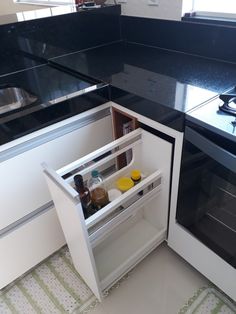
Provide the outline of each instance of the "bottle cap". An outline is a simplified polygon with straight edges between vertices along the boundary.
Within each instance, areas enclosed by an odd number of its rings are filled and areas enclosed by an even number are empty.
[[[127,191],[134,186],[134,182],[130,178],[126,177],[121,177],[123,178],[118,179],[116,183],[117,187],[120,191],[125,192]]]
[[[83,184],[83,177],[80,175],[75,175],[74,177],[74,181],[76,185]]]
[[[136,170],[132,170],[131,173],[131,178],[134,180],[139,180],[141,178],[141,174],[140,170],[134,169]]]
[[[96,178],[97,177],[99,176],[99,172],[97,170],[93,170],[91,173],[92,177]]]

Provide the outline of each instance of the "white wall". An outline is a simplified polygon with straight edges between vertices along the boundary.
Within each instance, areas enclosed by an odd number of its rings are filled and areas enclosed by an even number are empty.
[[[159,4],[158,6],[148,6],[148,0],[127,0],[127,3],[122,3],[122,14],[126,15],[147,17],[154,18],[167,19],[176,20],[180,20],[182,13],[182,4],[183,0],[158,0]],[[13,3],[13,0],[0,0],[0,15],[3,15],[18,12],[20,11],[33,10],[40,8],[45,8],[45,6],[41,6],[18,4]],[[107,3],[111,3],[114,4],[114,0],[107,0]],[[191,2],[191,0],[185,0],[183,1]],[[119,0],[116,1],[119,2]]]
[[[148,0],[127,0],[127,3],[122,3],[122,14],[126,15],[146,17],[164,19],[179,20],[181,19],[182,11],[182,4],[183,0],[158,0],[159,4],[158,6],[149,6],[148,4]],[[108,0],[107,3],[114,3],[114,1],[112,0]],[[119,3],[119,0],[116,1]]]
[[[41,8],[45,8],[45,6],[28,5],[22,4],[17,4],[12,1],[14,0],[0,0],[0,15],[2,15],[14,13],[22,11],[33,10],[35,10]]]

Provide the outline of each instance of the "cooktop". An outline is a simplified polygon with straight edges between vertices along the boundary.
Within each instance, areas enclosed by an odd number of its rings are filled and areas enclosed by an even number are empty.
[[[187,120],[194,122],[201,126],[206,127],[216,133],[235,142],[236,142],[236,87],[234,87],[210,101],[199,107],[187,113]]]

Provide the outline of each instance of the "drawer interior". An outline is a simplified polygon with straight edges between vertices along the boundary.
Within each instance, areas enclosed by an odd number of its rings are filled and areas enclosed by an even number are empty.
[[[100,242],[104,240],[113,230],[116,226],[124,222],[131,216],[133,216],[143,209],[143,205],[150,202],[151,200],[155,200],[156,205],[160,196],[161,188],[161,176],[156,180],[151,182],[148,186],[143,188],[143,185],[140,184],[138,191],[141,189],[141,192],[136,192],[131,196],[124,195],[116,200],[116,205],[112,203],[113,211],[109,214],[105,214],[105,208],[104,213],[105,217],[101,218],[100,214],[97,218],[96,217],[92,217],[90,225],[87,221],[88,230],[89,238],[93,247],[97,246]],[[98,221],[94,223],[95,219]]]
[[[125,143],[100,155],[99,158],[89,161],[80,166],[76,164],[74,166],[69,173],[65,173],[63,177],[68,185],[75,190],[73,177],[78,174],[82,175],[86,183],[91,174],[91,170],[95,169],[103,174],[105,187],[107,191],[116,187],[117,180],[122,177],[130,177],[131,170],[140,169],[142,174],[142,181],[136,185],[90,217],[86,219],[86,225],[92,242],[97,239],[99,233],[104,233],[112,227],[114,218],[116,223],[120,223],[127,218],[126,216],[140,208],[144,201],[151,199],[160,192],[162,183],[162,174],[157,165],[150,165],[150,162],[145,162],[143,155],[143,144],[139,137],[134,139],[134,141],[129,140]],[[133,156],[132,157],[127,165],[120,169],[117,165],[117,160],[121,155],[128,152]],[[119,219],[115,219],[118,215]]]
[[[100,242],[93,250],[93,252],[102,289],[109,287],[135,264],[144,257],[145,257],[146,253],[159,244],[166,238],[166,227],[158,216],[155,199],[143,207],[134,215],[131,214],[122,224],[117,225],[106,239]]]

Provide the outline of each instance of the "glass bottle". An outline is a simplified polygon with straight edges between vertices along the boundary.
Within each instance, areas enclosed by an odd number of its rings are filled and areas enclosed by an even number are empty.
[[[96,209],[100,209],[107,205],[109,202],[108,194],[105,188],[103,178],[97,170],[93,170],[91,174],[91,177],[88,182],[88,185],[91,192],[91,196],[93,204],[98,208]]]
[[[84,185],[83,177],[80,175],[75,175],[74,178],[75,187],[77,191],[79,194],[83,211],[85,219],[87,218],[96,212],[96,211],[93,207],[91,196],[89,189]]]

